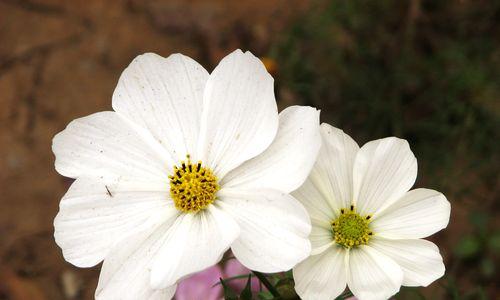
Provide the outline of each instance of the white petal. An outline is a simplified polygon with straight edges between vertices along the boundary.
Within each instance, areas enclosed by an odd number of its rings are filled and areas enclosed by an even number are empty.
[[[167,223],[154,230],[141,232],[122,241],[113,249],[105,260],[101,270],[98,286],[95,295],[96,300],[106,300],[110,299],[129,300],[143,299],[152,300],[160,300],[171,299],[175,293],[176,288],[175,284],[164,289],[156,290],[150,287],[151,264],[154,258],[159,252],[161,239],[165,234],[171,224]]]
[[[291,193],[295,198],[301,202],[308,212],[312,223],[325,228],[328,228],[329,224],[336,218],[336,213],[334,208],[329,204],[331,203],[328,199],[328,195],[323,193],[326,187],[324,186],[325,182],[318,177],[313,177],[309,176],[301,187],[295,191]]]
[[[145,298],[148,300],[168,300],[173,298],[175,294],[177,286],[178,285],[174,285],[174,286],[169,287],[159,290],[153,290],[153,292],[149,298]]]
[[[114,245],[129,235],[147,228],[155,226],[171,218],[177,214],[172,202],[168,197],[168,192],[139,192],[116,190],[99,183],[83,178],[79,178],[72,185],[60,203],[60,210],[54,221],[56,243],[62,248],[65,259],[69,262],[80,267],[91,267],[101,262]]]
[[[312,248],[311,255],[315,255],[321,253],[326,250],[330,248],[331,246],[335,244],[332,228],[329,223],[327,226],[315,224],[314,220],[312,223],[312,229],[309,238]]]
[[[224,179],[222,183],[225,187],[236,187],[245,189],[256,188],[271,188],[286,192],[290,192],[296,189],[304,182],[316,160],[317,154],[321,145],[321,141],[319,125],[319,111],[312,107],[290,106],[279,114],[279,128],[276,137],[270,146],[262,153],[256,157],[244,163],[229,173]]]
[[[413,239],[426,237],[446,227],[449,221],[451,206],[444,195],[434,190],[420,188],[411,191],[407,193],[398,201],[384,211],[371,222],[371,227],[377,236],[380,236],[393,239]]]
[[[347,276],[346,272],[347,266],[347,251],[338,246],[334,246],[321,254],[312,256],[300,263],[293,269],[293,275],[295,282],[295,289],[300,298],[306,300],[326,300],[333,299],[340,295],[346,288]]]
[[[261,272],[270,273],[289,270],[309,255],[311,248],[310,243],[307,237],[311,231],[311,227],[307,213],[303,206],[295,199],[289,195],[275,190],[265,189],[250,191],[224,189],[219,192],[221,200],[220,205],[223,209],[233,216],[239,224],[241,229],[241,234],[231,247],[236,258],[247,268]]]
[[[407,141],[393,137],[390,137],[369,142],[364,145],[357,154],[354,165],[354,199],[358,211],[363,215],[374,214],[381,211],[396,201],[408,191],[414,183],[417,175],[417,161],[410,148]]]
[[[176,162],[185,159],[187,154],[193,155],[196,150],[200,125],[204,87],[208,78],[208,73],[203,67],[193,60],[180,54],[173,54],[167,58],[151,53],[146,53],[135,58],[122,74],[113,95],[113,109],[143,128],[149,130],[154,137],[170,154]]]
[[[244,53],[238,50],[225,57],[214,70],[206,84],[201,125],[199,151],[199,157],[213,169],[219,178],[223,178],[225,174],[247,160],[256,156],[265,150],[271,143],[276,135],[278,127],[278,118],[277,107],[274,95],[273,79],[267,72],[262,62],[249,52]]]
[[[322,145],[316,162],[307,180],[299,189],[292,193],[306,208],[311,216],[312,222],[323,223],[325,227],[336,217],[341,208],[349,207],[352,203],[352,176],[353,164],[359,147],[355,141],[342,131],[324,122],[321,126]]]
[[[195,214],[185,214],[177,220],[163,238],[159,255],[155,258],[152,270],[151,283],[154,288],[163,288],[174,284],[181,278],[190,274],[200,271],[217,263],[239,234],[239,228],[237,223],[227,214],[223,211],[212,205],[207,209]]]
[[[321,126],[321,132],[322,142],[317,161],[307,179],[301,187],[292,193],[306,208],[310,215],[313,223],[322,224],[325,228],[330,226],[330,222],[335,219],[341,208],[349,207],[352,203],[352,171],[354,160],[359,149],[358,144],[349,136],[341,130],[324,123]]]
[[[322,139],[323,143],[312,177],[318,177],[318,180],[327,180],[324,184],[320,185],[324,190],[321,192],[327,195],[331,205],[337,212],[342,208],[347,208],[352,204],[353,200],[352,189],[353,191],[353,165],[357,154],[359,150],[358,144],[348,135],[341,130],[334,127],[324,122],[321,126]]]
[[[419,239],[405,240],[389,240],[378,238],[373,239],[372,247],[394,260],[402,269],[404,273],[403,285],[408,286],[427,286],[431,283],[444,275],[445,269],[442,258],[436,245],[429,241]]]
[[[166,155],[156,151],[154,147],[154,141],[148,140],[147,133],[135,130],[129,123],[114,112],[101,112],[89,116],[74,120],[61,132],[54,137],[52,147],[54,153],[56,157],[55,166],[57,171],[62,175],[74,178],[82,176],[95,178],[108,184],[128,181],[141,182],[149,186],[151,182],[161,183],[168,182],[169,163],[165,159]]]
[[[403,278],[403,272],[397,263],[388,257],[382,254],[376,250],[368,246],[360,246],[349,251],[349,261],[348,284],[349,288],[356,297],[361,300],[370,299],[387,299],[399,291]]]

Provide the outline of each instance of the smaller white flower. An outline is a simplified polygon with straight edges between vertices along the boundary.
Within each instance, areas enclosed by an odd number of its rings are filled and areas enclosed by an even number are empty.
[[[312,255],[294,268],[295,288],[302,299],[333,299],[342,293],[347,286],[358,299],[386,299],[398,292],[401,286],[427,286],[445,273],[445,267],[437,246],[431,242],[422,239],[446,227],[450,217],[450,204],[441,193],[428,189],[409,190],[414,183],[417,175],[417,161],[406,140],[391,137],[369,142],[360,149],[356,142],[342,131],[327,124],[321,124],[323,145],[314,168],[306,181],[293,195],[302,202],[310,214],[312,225],[310,240],[312,244]]]

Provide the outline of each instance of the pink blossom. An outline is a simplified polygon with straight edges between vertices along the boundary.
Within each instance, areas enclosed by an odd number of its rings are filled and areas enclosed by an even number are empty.
[[[235,258],[230,258],[221,265],[216,265],[182,280],[178,286],[175,296],[175,300],[196,300],[201,299],[214,300],[223,299],[223,287],[219,284],[220,278],[227,279],[242,275],[247,275],[251,273],[251,271],[245,267]],[[234,290],[238,295],[243,290],[247,283],[248,277],[244,277],[242,278],[236,278],[227,281],[228,286]],[[261,285],[257,277],[252,277],[251,283],[252,291],[255,292],[261,291]],[[266,288],[262,287],[262,291]]]
[[[226,262],[224,266],[224,270],[225,278],[229,278],[241,275],[247,275],[251,273],[251,271],[245,267],[235,258],[234,259],[230,259]],[[238,293],[242,291],[246,285],[247,281],[248,281],[248,277],[243,278],[235,279],[228,281],[228,285],[232,288]],[[259,281],[257,277],[252,277],[251,283],[251,287],[253,292],[257,292],[261,290]]]
[[[181,281],[177,288],[175,296],[175,300],[196,300],[200,299],[215,300],[222,299],[223,293],[222,286],[218,284],[220,278],[224,277],[220,265],[216,265],[197,273]]]

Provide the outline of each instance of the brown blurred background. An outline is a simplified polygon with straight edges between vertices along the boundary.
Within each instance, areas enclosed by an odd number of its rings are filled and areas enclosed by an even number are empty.
[[[498,200],[500,69],[500,5],[492,1],[384,1],[369,3],[362,1],[227,1],[139,0],[117,1],[0,0],[0,299],[93,299],[99,268],[78,269],[65,262],[53,239],[52,221],[58,210],[58,202],[71,182],[54,171],[50,139],[73,119],[99,111],[111,109],[111,97],[120,73],[137,54],[155,52],[163,56],[178,52],[191,56],[211,70],[223,56],[236,48],[248,50],[263,58],[275,77],[280,108],[295,104],[318,106],[322,111],[322,120],[342,128],[361,144],[367,140],[392,135],[408,139],[419,161],[419,179],[416,186],[438,189],[446,194],[452,204],[452,217],[449,227],[432,238],[440,247],[447,266],[447,275],[426,289],[403,289],[397,299],[495,299],[499,290],[496,280],[500,235],[498,231]]]

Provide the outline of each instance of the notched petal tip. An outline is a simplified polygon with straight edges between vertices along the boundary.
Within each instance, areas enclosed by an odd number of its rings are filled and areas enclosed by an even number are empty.
[[[241,49],[236,49],[223,58],[219,63],[219,66],[224,64],[229,61],[234,60],[238,64],[246,64],[248,68],[257,68],[259,72],[263,72],[267,78],[272,83],[274,83],[274,79],[271,74],[267,70],[267,69],[261,59],[253,54],[252,52],[248,51],[243,52]]]
[[[156,53],[152,52],[145,52],[145,53],[137,55],[132,61],[132,63],[138,61],[138,60],[149,59],[164,59],[164,57]]]

